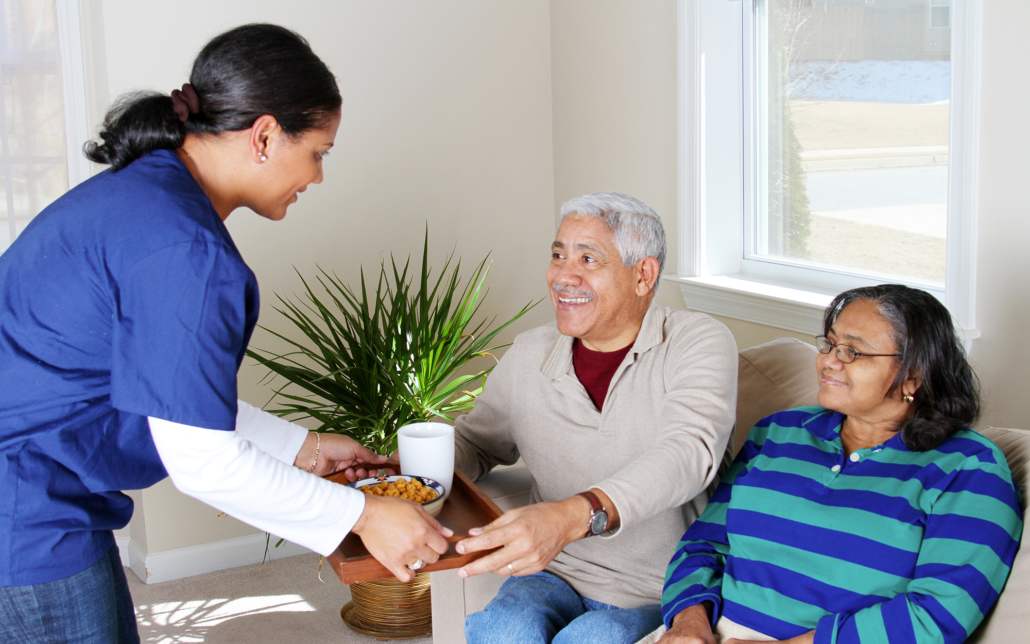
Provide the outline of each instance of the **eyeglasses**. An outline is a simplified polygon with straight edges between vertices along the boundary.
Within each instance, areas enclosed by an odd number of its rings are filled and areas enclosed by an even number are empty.
[[[838,344],[831,341],[825,336],[821,335],[815,337],[816,341],[816,347],[821,354],[829,354],[831,350],[836,350],[836,356],[839,361],[845,364],[853,363],[857,358],[864,357],[901,357],[903,354],[867,354],[858,352],[848,345]]]

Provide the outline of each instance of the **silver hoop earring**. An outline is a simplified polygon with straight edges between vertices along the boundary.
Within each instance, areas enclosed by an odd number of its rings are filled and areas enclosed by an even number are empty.
[[[260,154],[259,157],[260,161],[263,162],[267,161],[267,156],[264,154]]]

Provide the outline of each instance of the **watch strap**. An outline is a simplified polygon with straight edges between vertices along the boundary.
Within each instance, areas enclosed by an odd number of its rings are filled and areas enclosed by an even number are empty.
[[[577,494],[587,500],[591,508],[591,515],[587,525],[587,537],[596,535],[591,528],[591,525],[595,516],[599,513],[605,513],[605,529],[607,529],[607,523],[608,519],[607,512],[598,496],[591,491],[584,491]]]
[[[603,505],[597,495],[591,491],[584,491],[577,494],[587,499],[587,500],[590,505],[592,514],[604,510]]]

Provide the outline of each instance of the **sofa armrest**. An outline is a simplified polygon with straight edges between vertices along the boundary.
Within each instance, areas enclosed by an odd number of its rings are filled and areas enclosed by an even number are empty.
[[[1030,487],[1030,431],[1022,429],[1010,429],[990,427],[980,430],[982,434],[996,443],[1005,454],[1017,486],[1022,493],[1024,526],[1020,547],[1013,564],[1009,578],[997,602],[980,626],[967,640],[967,644],[976,644],[982,642],[993,644],[1013,644],[1027,642],[1027,632],[1030,627],[1030,539],[1027,528],[1028,487]]]
[[[514,465],[508,467],[496,468],[474,484],[503,511],[529,504],[532,477],[526,466],[520,461]]]

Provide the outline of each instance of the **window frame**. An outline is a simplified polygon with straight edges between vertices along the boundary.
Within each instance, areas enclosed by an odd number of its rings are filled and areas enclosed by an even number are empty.
[[[66,158],[69,190],[91,176],[94,168],[82,152],[82,145],[90,139],[89,114],[87,99],[86,47],[83,36],[83,0],[56,0],[56,12],[62,76],[62,87],[64,99],[65,139]]]
[[[884,280],[850,271],[834,271],[819,267],[783,270],[779,263],[758,272],[754,260],[745,260],[745,207],[755,188],[747,178],[748,148],[753,142],[752,119],[743,119],[752,82],[744,83],[744,61],[753,42],[754,0],[678,0],[679,122],[679,274],[666,278],[679,284],[689,308],[802,333],[819,333],[823,310],[835,294],[847,289]],[[968,343],[979,335],[975,323],[975,287],[979,135],[981,0],[953,0],[952,7],[951,106],[949,168],[946,279],[945,289],[910,280],[904,282],[934,292],[948,307]]]

